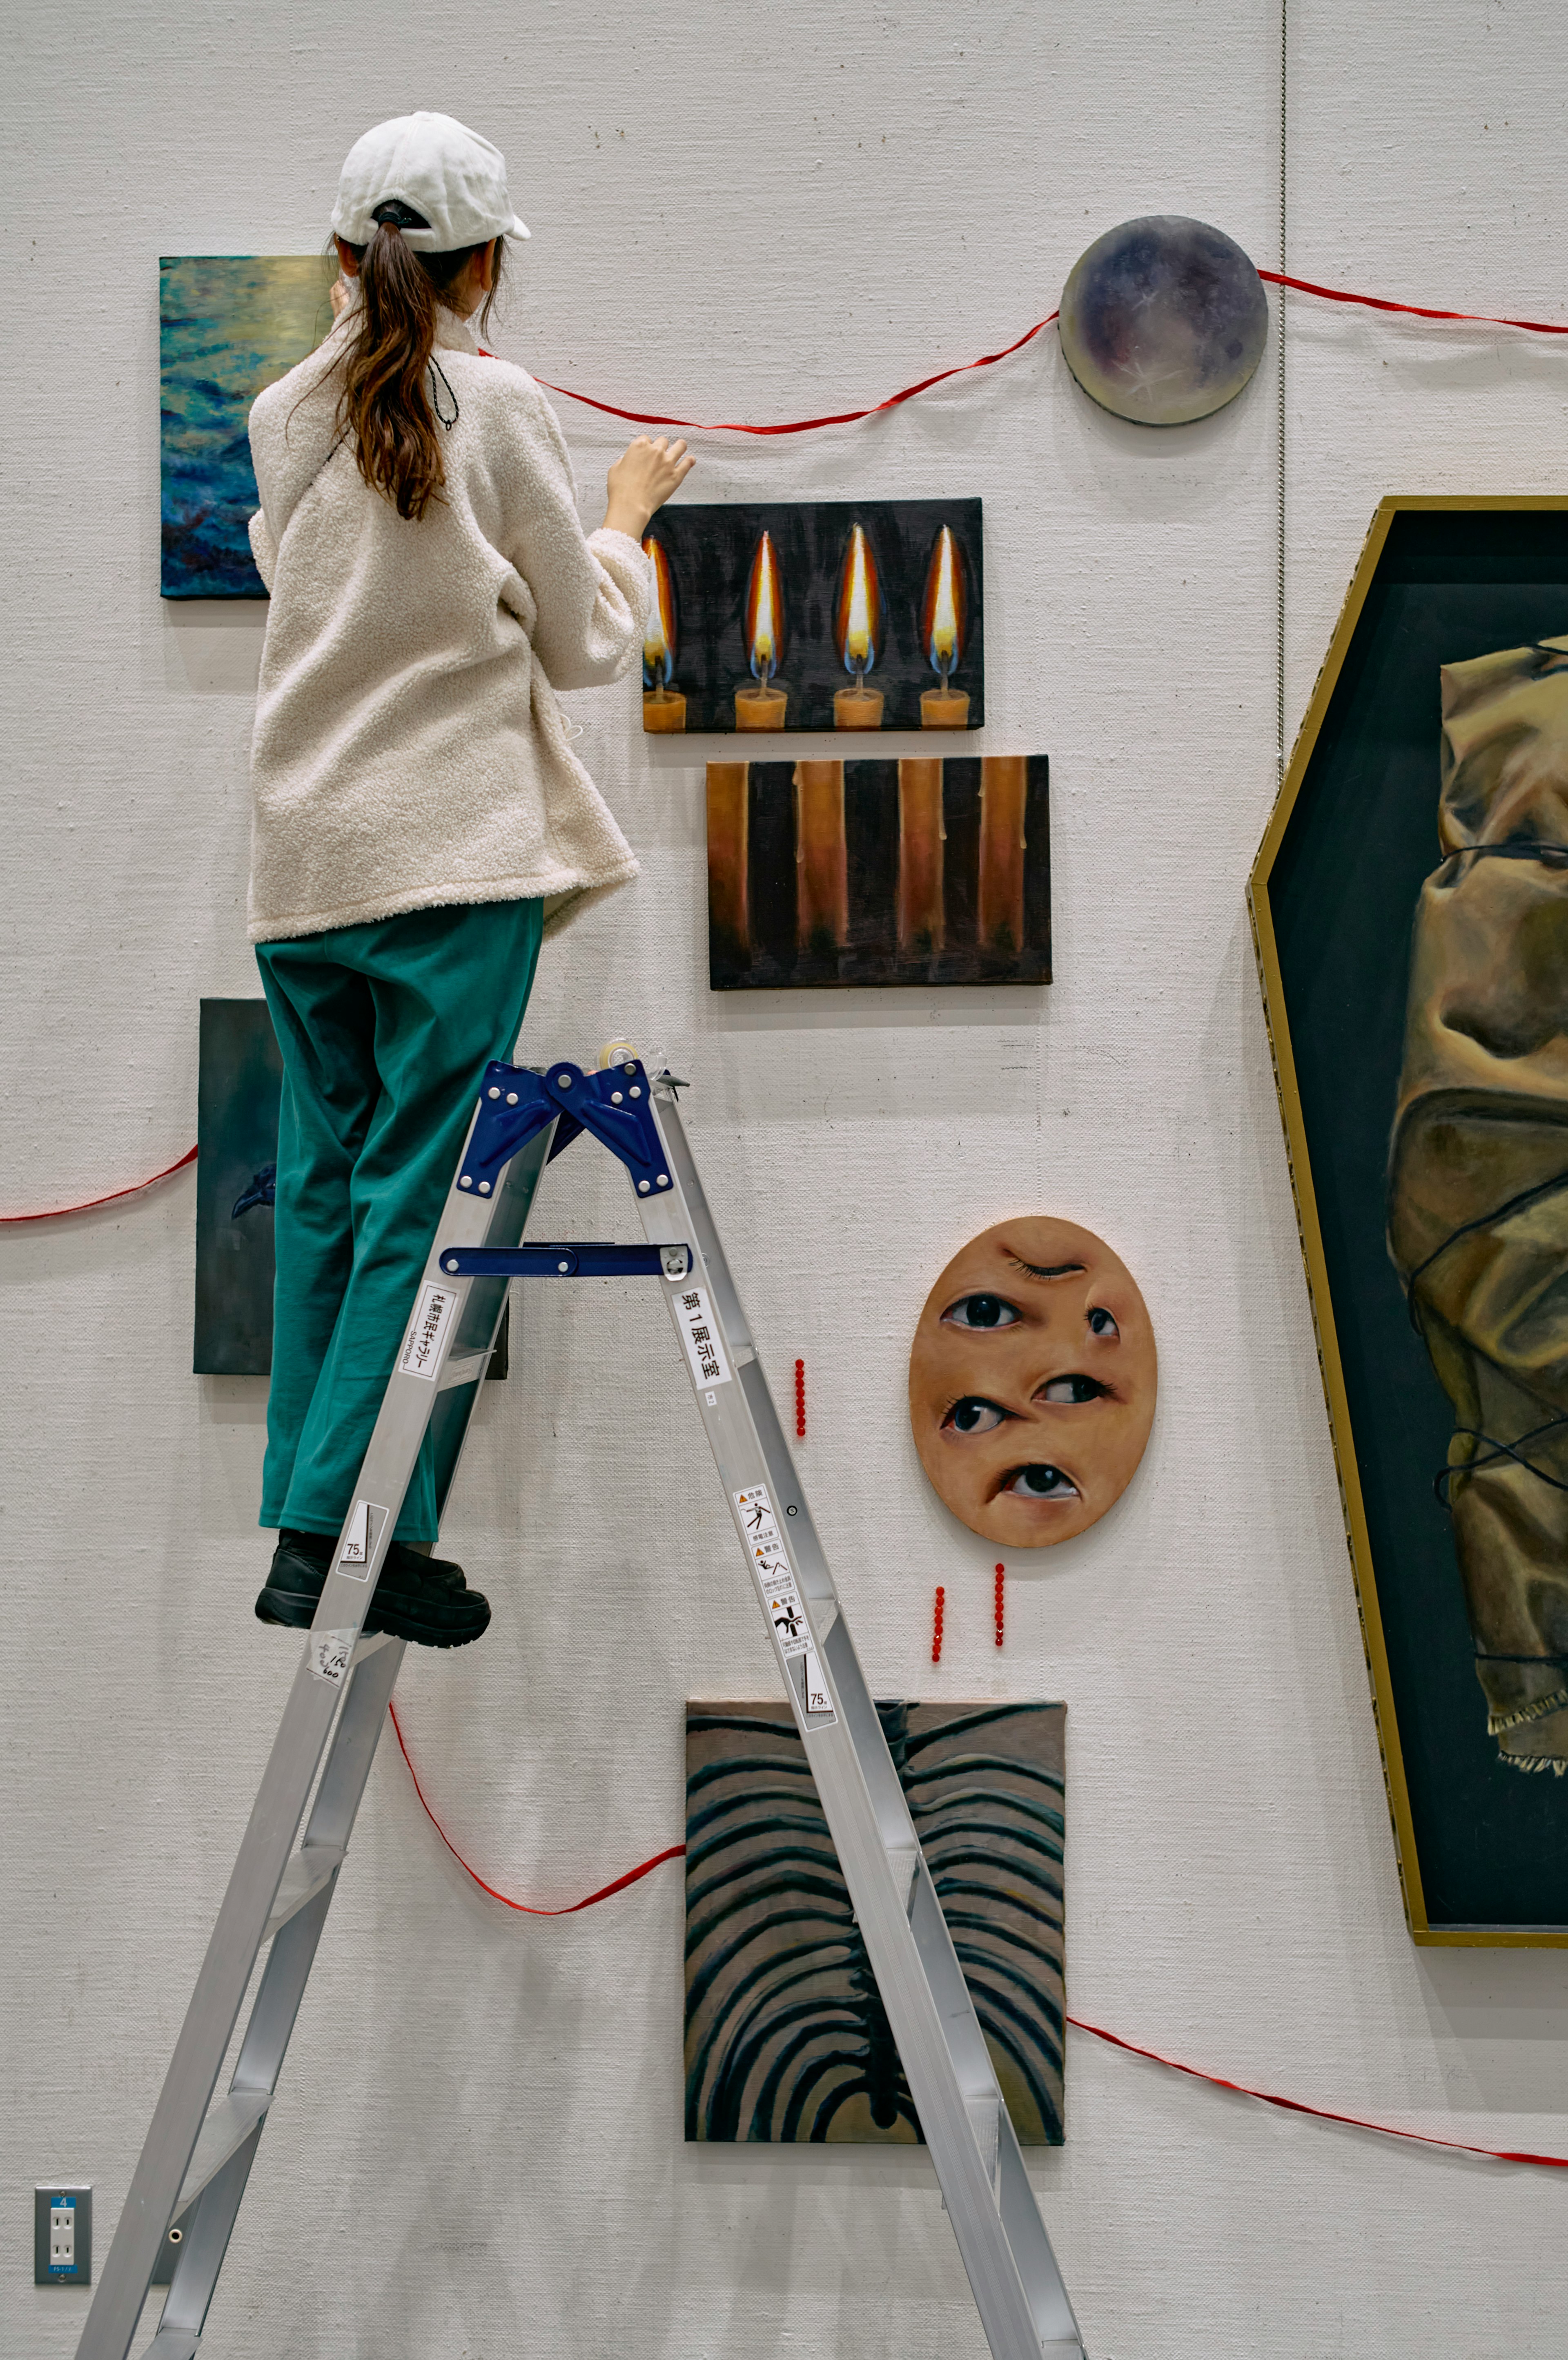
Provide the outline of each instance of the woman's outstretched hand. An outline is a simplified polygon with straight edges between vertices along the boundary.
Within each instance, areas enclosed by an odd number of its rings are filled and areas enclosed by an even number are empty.
[[[640,540],[652,515],[681,484],[695,464],[682,439],[670,443],[664,438],[637,437],[608,472],[605,527]]]

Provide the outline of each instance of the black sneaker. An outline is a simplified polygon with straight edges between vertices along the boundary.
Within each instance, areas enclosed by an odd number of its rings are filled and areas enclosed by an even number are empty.
[[[422,1555],[394,1541],[383,1565],[365,1625],[366,1633],[385,1633],[419,1644],[444,1648],[467,1644],[483,1635],[492,1617],[486,1598],[467,1588],[461,1567]]]
[[[384,1564],[364,1627],[368,1633],[387,1633],[417,1644],[444,1647],[466,1644],[481,1636],[490,1622],[490,1609],[481,1594],[468,1590],[463,1568],[450,1561],[426,1557],[395,1540]],[[311,1625],[336,1545],[336,1536],[287,1530],[280,1532],[267,1581],[256,1601],[255,1614],[264,1622],[304,1630]]]
[[[256,1617],[265,1622],[304,1630],[312,1622],[330,1561],[333,1543],[330,1536],[280,1532],[267,1583],[256,1600]],[[318,1543],[324,1553],[318,1558],[315,1546]]]

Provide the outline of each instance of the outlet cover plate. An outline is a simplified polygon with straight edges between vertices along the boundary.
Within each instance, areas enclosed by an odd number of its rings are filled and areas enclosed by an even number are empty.
[[[35,2185],[35,2282],[40,2285],[85,2286],[91,2283],[92,2246],[92,2185],[56,2180]],[[56,2258],[55,2213],[68,2207],[71,2212],[71,2259],[65,2265]]]

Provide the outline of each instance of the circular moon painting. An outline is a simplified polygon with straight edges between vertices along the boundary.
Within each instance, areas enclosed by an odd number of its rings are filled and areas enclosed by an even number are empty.
[[[1077,382],[1097,403],[1121,417],[1154,427],[1191,422],[1221,409],[1241,392],[1258,365],[1268,332],[1268,303],[1258,271],[1241,247],[1217,229],[1183,215],[1135,218],[1105,234],[1082,255],[1070,274],[1060,301],[1060,338],[1064,355]]]
[[[1029,1216],[992,1228],[971,1241],[944,1269],[920,1314],[909,1366],[909,1415],[923,1470],[942,1500],[968,1528],[1010,1549],[1050,1546],[1082,1533],[1107,1512],[1136,1472],[1149,1438],[1156,1399],[1157,1364],[1153,1330],[1138,1285],[1116,1254],[1095,1234],[1065,1220]]]

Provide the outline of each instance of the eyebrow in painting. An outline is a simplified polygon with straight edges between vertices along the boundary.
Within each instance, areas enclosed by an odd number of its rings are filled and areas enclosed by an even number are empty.
[[[1039,1266],[1029,1262],[1008,1249],[1005,1249],[1009,1260],[1018,1270],[1034,1279],[1048,1282],[1083,1273],[1085,1266],[1078,1262],[1049,1266]]]

